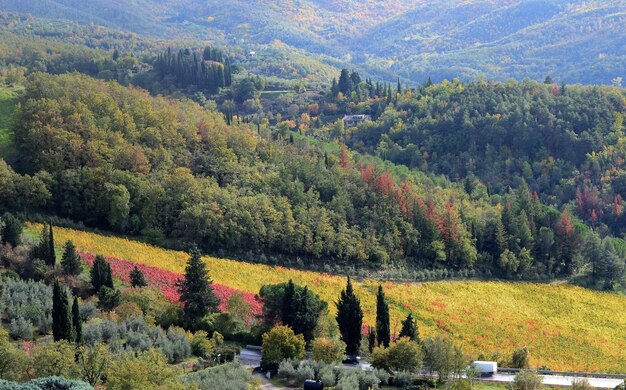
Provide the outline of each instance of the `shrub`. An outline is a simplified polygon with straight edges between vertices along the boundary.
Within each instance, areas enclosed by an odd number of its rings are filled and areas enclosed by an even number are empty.
[[[113,360],[107,372],[108,388],[113,389],[125,389],[171,388],[175,388],[175,378],[181,373],[179,368],[168,365],[167,359],[160,350],[151,349],[150,350],[137,354],[133,352],[122,353]]]
[[[33,349],[33,356],[32,365],[34,370],[35,376],[39,377],[54,376],[60,376],[70,378],[74,376],[78,371],[75,360],[75,350],[73,345],[66,341],[59,341],[46,344],[38,344]]]
[[[192,353],[196,356],[206,358],[212,354],[215,347],[212,342],[208,338],[208,333],[204,331],[198,331],[190,337],[190,344]]]
[[[281,361],[278,368],[277,375],[278,377],[287,379],[291,379],[296,377],[296,370],[290,360],[284,360],[282,361]]]
[[[380,381],[381,384],[385,385],[389,383],[390,375],[386,370],[380,369],[374,369],[373,372]]]
[[[337,379],[334,371],[332,367],[325,367],[320,370],[320,372],[319,377],[325,387],[331,387],[336,385],[337,383]]]
[[[305,362],[301,362],[296,372],[296,378],[297,378],[299,382],[303,382],[308,379],[315,379],[315,373],[312,367],[306,364],[302,364]]]
[[[590,384],[588,380],[584,378],[576,378],[572,383],[571,390],[592,390],[593,388]]]
[[[511,385],[511,390],[538,390],[542,388],[542,379],[536,372],[528,370],[522,370],[515,376],[514,381]]]
[[[7,279],[2,282],[0,301],[0,305],[9,321],[20,318],[26,320],[43,332],[48,332],[51,328],[52,298],[52,288],[41,282]]]
[[[411,341],[407,338],[401,338],[387,348],[378,347],[374,349],[370,357],[370,362],[373,367],[388,370],[403,370],[413,372],[421,368],[422,364],[423,354],[419,344]]]
[[[92,318],[97,315],[98,311],[96,304],[92,301],[86,301],[88,302],[83,301],[82,303],[79,303],[81,318],[83,322],[87,322],[88,321]]]
[[[336,388],[338,390],[350,390],[359,389],[359,382],[356,373],[351,373],[351,374],[343,376],[338,382]]]
[[[511,363],[512,368],[526,369],[530,368],[530,352],[527,347],[523,347],[518,349],[513,353]]]
[[[62,377],[54,376],[37,378],[25,383],[20,384],[15,382],[9,382],[4,380],[0,380],[0,390],[39,390],[43,389],[50,390],[93,390],[94,388],[87,383],[81,381],[71,380]]]
[[[426,369],[431,372],[437,372],[438,376],[438,381],[442,383],[453,377],[458,377],[462,373],[466,366],[463,353],[459,348],[454,345],[450,339],[438,336],[428,338],[423,341],[422,345],[424,352],[424,364]]]
[[[346,345],[343,341],[337,339],[333,339],[321,337],[314,340],[312,348],[312,354],[311,358],[316,361],[320,361],[328,364],[332,363],[341,362],[343,358]]]
[[[413,383],[413,378],[412,373],[411,373],[407,371],[398,371],[394,377],[393,380],[393,384],[397,387],[403,388],[406,387],[411,386]]]
[[[305,354],[305,343],[302,335],[295,335],[291,328],[284,326],[276,326],[262,336],[262,354],[261,367],[266,370],[277,371],[280,362],[286,359],[302,359]]]
[[[183,376],[180,382],[187,387],[196,386],[201,390],[211,390],[215,389],[226,390],[246,390],[250,388],[247,384],[252,380],[249,373],[239,362],[230,362],[232,363],[223,364],[219,366],[202,370]]]
[[[23,317],[19,317],[16,319],[12,319],[9,326],[11,336],[15,339],[22,339],[29,340],[33,338],[33,327],[30,321],[23,318]]]

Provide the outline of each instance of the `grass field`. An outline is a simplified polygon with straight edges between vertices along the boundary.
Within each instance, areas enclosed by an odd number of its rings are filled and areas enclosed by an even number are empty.
[[[464,281],[411,284],[384,282],[383,287],[390,303],[392,331],[399,331],[399,321],[410,311],[418,317],[421,336],[447,334],[474,359],[478,354],[497,352],[508,357],[516,347],[529,346],[532,356],[531,362],[535,366],[546,366],[555,370],[613,372],[626,373],[626,298],[615,294],[603,293],[563,284],[555,285],[520,283]],[[204,257],[215,283],[255,294],[262,285],[293,280],[298,284],[306,285],[329,303],[332,310],[346,279],[341,277],[305,271],[238,262],[232,260]],[[81,250],[127,260],[179,274],[183,272],[187,257],[186,253],[161,249],[138,242],[116,237],[105,236],[57,227],[54,234],[58,244],[70,239]],[[355,289],[361,300],[367,324],[374,324],[377,281],[363,280],[355,284]],[[30,229],[39,230],[39,226],[30,224]]]
[[[0,86],[0,157],[5,157],[8,152],[9,152],[11,144],[11,139],[10,128],[12,115],[18,98],[18,94],[22,87],[10,87]]]

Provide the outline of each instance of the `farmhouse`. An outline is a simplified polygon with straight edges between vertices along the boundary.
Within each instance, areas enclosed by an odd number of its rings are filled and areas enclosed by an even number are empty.
[[[370,115],[347,115],[343,117],[344,126],[347,127],[353,127],[365,121],[371,121],[372,119]]]

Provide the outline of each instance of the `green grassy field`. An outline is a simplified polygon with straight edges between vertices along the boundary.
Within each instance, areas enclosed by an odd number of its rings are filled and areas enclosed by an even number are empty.
[[[19,92],[24,88],[20,87],[12,87],[0,86],[0,157],[5,157],[11,152],[11,133],[10,131],[12,115],[17,103]]]

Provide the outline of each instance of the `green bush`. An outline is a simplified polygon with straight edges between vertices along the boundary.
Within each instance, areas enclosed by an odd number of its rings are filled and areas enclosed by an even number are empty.
[[[252,378],[247,370],[239,362],[232,362],[215,367],[204,369],[182,377],[181,382],[186,387],[194,385],[201,390],[212,390],[216,389],[225,390],[249,390],[248,385]]]
[[[0,390],[94,390],[92,386],[85,382],[73,380],[69,380],[62,377],[52,376],[51,377],[37,378],[25,383],[19,384],[19,383],[0,380]]]

